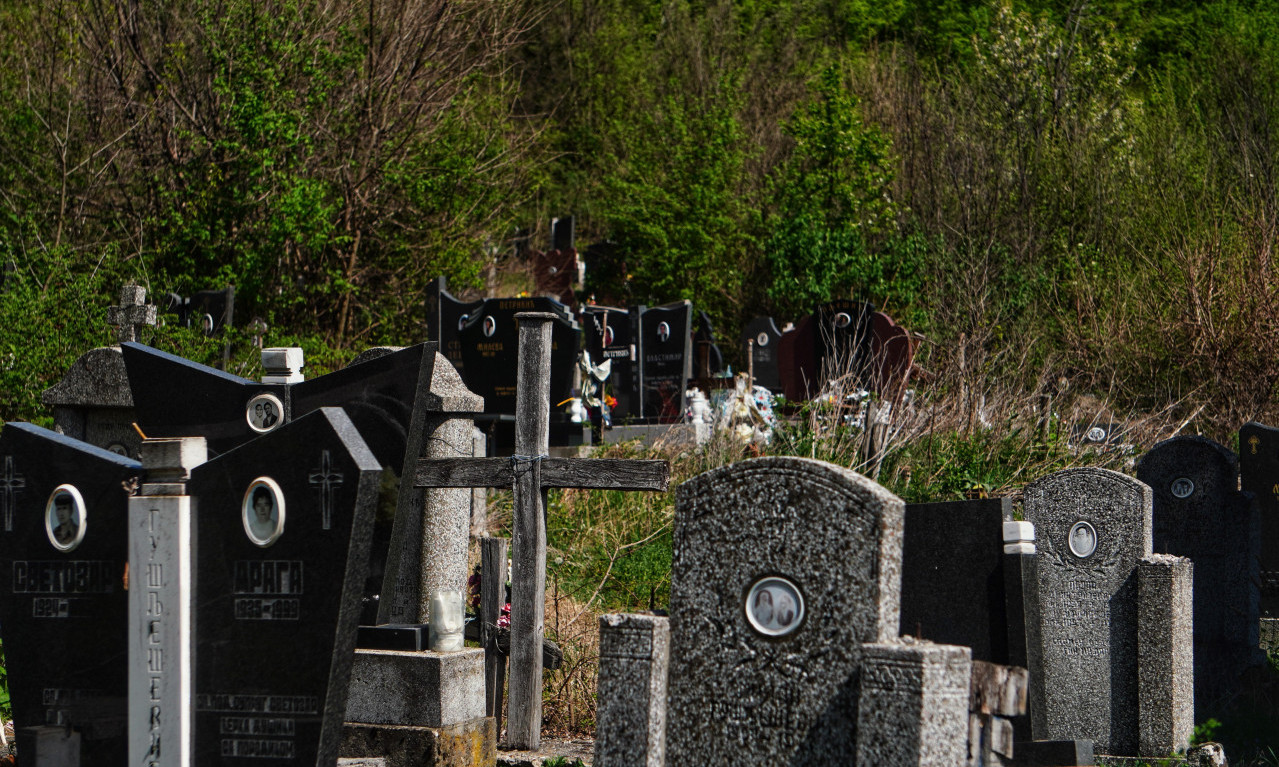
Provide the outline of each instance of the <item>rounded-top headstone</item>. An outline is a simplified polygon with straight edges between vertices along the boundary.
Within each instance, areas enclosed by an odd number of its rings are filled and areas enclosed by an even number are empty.
[[[840,467],[806,458],[760,458],[717,469],[688,481],[678,489],[672,572],[669,735],[671,752],[696,765],[739,764],[744,753],[760,763],[840,763],[854,753],[858,679],[862,643],[892,641],[898,631],[903,502],[873,481]]]

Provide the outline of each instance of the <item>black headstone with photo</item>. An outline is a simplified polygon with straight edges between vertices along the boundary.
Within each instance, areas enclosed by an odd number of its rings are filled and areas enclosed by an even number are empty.
[[[442,276],[436,278],[426,290],[426,327],[428,340],[437,341],[441,352],[460,372],[463,368],[462,349],[458,336],[462,326],[470,319],[470,315],[484,304],[483,299],[469,302],[458,300],[447,290],[447,279]]]
[[[166,312],[177,315],[178,323],[181,327],[193,327],[200,328],[206,336],[215,335],[227,327],[232,327],[234,318],[234,300],[235,290],[233,286],[229,286],[224,289],[200,291],[187,298],[171,292],[167,294]]]
[[[193,469],[187,488],[197,507],[195,623],[195,764],[240,765],[257,758],[278,765],[334,764],[340,740],[381,467],[349,418],[339,408],[323,408]]]
[[[771,317],[756,317],[747,324],[742,334],[741,343],[743,355],[750,354],[754,375],[754,383],[778,394],[782,391],[779,351],[782,334]]]
[[[830,380],[843,380],[841,388],[847,392],[868,382],[870,371],[874,306],[868,303],[845,300],[836,300],[818,307],[808,316],[797,322],[795,331],[784,335],[779,345],[782,389],[786,397],[793,400],[810,399],[818,394]]]
[[[583,349],[589,353],[593,364],[598,365],[605,361],[611,361],[611,372],[605,383],[606,389],[617,401],[612,410],[613,422],[618,423],[642,417],[640,396],[637,333],[636,321],[643,307],[631,311],[596,305],[586,305],[581,308]]]
[[[687,383],[692,373],[692,305],[688,300],[677,303],[648,308],[640,315],[640,341],[638,351],[641,361],[641,381],[643,396],[643,414],[645,418],[662,422],[679,422],[683,419]]]
[[[112,767],[127,762],[128,631],[127,596],[123,581],[128,552],[126,519],[128,499],[142,470],[136,461],[29,424],[8,423],[0,436],[0,624],[16,731],[36,725],[56,725],[81,735],[80,765]]]
[[[580,336],[579,327],[568,307],[549,297],[487,299],[469,318],[458,335],[464,363],[460,370],[467,388],[485,399],[485,413],[515,415],[516,375],[518,352],[518,328],[515,315],[522,312],[547,312],[556,315],[552,328],[550,399],[553,419],[563,420],[563,401],[574,396],[573,383],[579,350]]]

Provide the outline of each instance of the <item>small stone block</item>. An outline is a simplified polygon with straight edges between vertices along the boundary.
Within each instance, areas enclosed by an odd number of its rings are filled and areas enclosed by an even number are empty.
[[[971,649],[959,646],[904,642],[898,643],[870,643],[863,645],[862,674],[857,725],[857,764],[881,767],[948,767],[965,763],[970,722],[968,708],[971,671]]]
[[[80,767],[81,734],[63,727],[43,725],[20,728],[17,734],[17,749],[22,755],[22,764],[37,767]]]
[[[1023,767],[1090,767],[1096,764],[1093,741],[1087,740],[1058,740],[1056,741],[1024,741],[1015,743],[1015,751],[1019,765]]]
[[[296,347],[270,347],[261,350],[261,361],[264,373],[261,382],[271,384],[303,382],[304,377],[300,372],[304,365],[304,358],[303,349]]]
[[[1035,533],[1034,526],[1032,523],[1024,521],[1005,521],[1002,526],[1003,530],[1003,541],[1006,543],[1019,543],[1028,542],[1033,544]]]
[[[408,651],[412,652],[428,650],[428,628],[426,624],[387,624],[372,626],[358,626],[356,646],[360,649]]]
[[[344,727],[339,752],[345,758],[381,759],[383,767],[495,767],[497,758],[496,722],[491,716],[439,728],[347,723]]]
[[[352,669],[346,720],[350,722],[438,728],[482,718],[484,714],[484,651],[479,648],[468,648],[457,652],[439,653],[427,651],[415,652],[356,649]]]
[[[1010,720],[997,716],[993,716],[990,723],[990,745],[993,752],[1010,759],[1014,757],[1014,729]]]
[[[367,758],[339,758],[337,762],[338,767],[389,767],[388,761],[384,758],[376,757],[371,757]]]
[[[140,458],[144,468],[151,474],[158,472],[173,472],[172,476],[177,479],[187,479],[190,475],[190,470],[206,462],[208,457],[205,437],[188,437],[186,438],[164,438],[144,440],[141,447]]]

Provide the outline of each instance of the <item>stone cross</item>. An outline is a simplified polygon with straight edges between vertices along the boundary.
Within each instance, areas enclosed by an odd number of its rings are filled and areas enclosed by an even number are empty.
[[[155,326],[157,322],[157,307],[145,303],[146,288],[135,285],[126,285],[121,288],[119,301],[121,305],[108,307],[107,323],[117,327],[117,343],[140,341],[140,331],[143,326]]]
[[[15,473],[13,460],[13,456],[4,456],[4,475],[0,479],[0,505],[3,516],[4,531],[11,532],[13,528],[13,511],[16,500],[16,495],[26,487],[25,477]]]
[[[545,510],[548,487],[665,491],[669,481],[669,462],[654,460],[548,458],[551,333],[554,313],[525,312],[515,315],[519,326],[515,455],[509,458],[462,458],[424,459],[417,462],[416,487],[514,487],[511,665],[509,688],[508,745],[514,748],[534,750],[540,745],[546,544]]]

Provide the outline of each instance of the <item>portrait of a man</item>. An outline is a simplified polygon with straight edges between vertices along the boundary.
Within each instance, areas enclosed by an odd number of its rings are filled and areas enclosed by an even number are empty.
[[[1086,558],[1092,554],[1096,547],[1096,534],[1092,526],[1085,522],[1077,522],[1072,528],[1069,535],[1069,547],[1076,556]]]
[[[83,536],[83,525],[85,516],[83,502],[75,488],[68,485],[58,487],[51,496],[46,509],[46,531],[50,541],[59,550],[68,551],[76,547]]]

